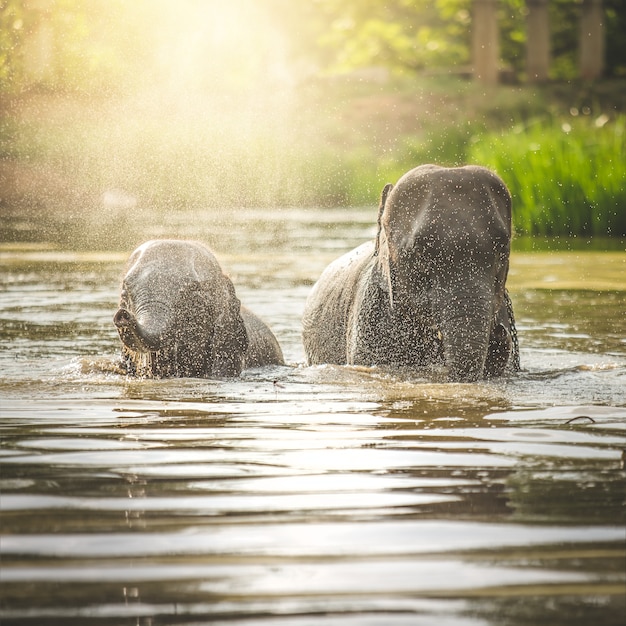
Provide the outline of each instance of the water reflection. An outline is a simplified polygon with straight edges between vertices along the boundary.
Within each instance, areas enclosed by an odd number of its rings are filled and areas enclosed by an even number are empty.
[[[1,622],[108,624],[130,623],[431,624],[619,624],[625,612],[623,451],[626,447],[626,421],[623,289],[597,261],[598,281],[612,280],[600,290],[583,283],[550,291],[541,285],[547,260],[524,252],[512,258],[512,291],[518,313],[524,371],[519,376],[472,385],[438,384],[432,373],[335,366],[304,368],[298,321],[308,289],[328,261],[371,235],[371,216],[356,212],[329,211],[311,214],[295,210],[265,217],[260,227],[250,214],[230,226],[169,216],[152,234],[208,236],[245,301],[268,320],[282,343],[289,366],[250,371],[237,380],[128,380],[115,372],[119,343],[111,320],[126,252],[79,252],[51,247],[2,249],[0,321],[1,462],[2,570]],[[569,267],[586,261],[568,256],[558,267]],[[572,276],[556,275],[563,286]]]

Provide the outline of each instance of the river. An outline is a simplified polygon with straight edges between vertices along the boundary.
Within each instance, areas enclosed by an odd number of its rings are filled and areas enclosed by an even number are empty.
[[[226,218],[201,213],[141,214],[141,220],[105,215],[43,226],[26,218],[4,225],[0,256],[0,382],[2,442],[0,473],[2,624],[150,625],[155,624],[368,625],[622,625],[626,609],[625,453],[626,447],[626,253],[590,251],[512,252],[509,286],[516,313],[523,371],[517,376],[474,384],[438,384],[416,372],[333,366],[305,367],[299,321],[309,289],[329,261],[374,235],[374,210],[242,211]],[[247,371],[237,380],[131,380],[114,371],[120,344],[112,322],[125,260],[136,244],[151,237],[195,238],[209,243],[234,282],[240,299],[269,323],[282,345],[288,366]]]

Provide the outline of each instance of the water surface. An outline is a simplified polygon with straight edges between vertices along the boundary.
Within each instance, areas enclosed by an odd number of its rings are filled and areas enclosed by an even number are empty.
[[[1,248],[0,359],[2,450],[0,469],[2,623],[29,624],[445,624],[621,624],[626,610],[625,480],[626,418],[626,254],[622,252],[513,252],[509,285],[517,315],[523,371],[514,377],[471,385],[439,384],[420,372],[329,366],[306,368],[300,338],[300,317],[308,290],[329,261],[373,235],[374,212],[353,210],[279,210],[272,212],[245,211],[226,219],[204,214],[143,216],[141,223],[119,215],[72,225],[11,223]],[[247,371],[238,380],[130,380],[114,371],[119,345],[112,321],[125,259],[137,243],[154,236],[190,237],[210,243],[235,284],[240,299],[269,323],[282,344],[288,366]]]

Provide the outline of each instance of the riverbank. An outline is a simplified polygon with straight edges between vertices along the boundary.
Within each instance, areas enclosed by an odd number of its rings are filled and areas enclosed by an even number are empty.
[[[375,206],[382,186],[417,164],[429,162],[451,165],[473,162],[495,167],[514,193],[514,223],[520,235],[626,237],[626,190],[625,81],[606,82],[590,87],[580,85],[506,86],[488,89],[470,81],[449,77],[391,80],[383,84],[354,77],[313,82],[296,87],[264,92],[174,94],[156,85],[153,90],[104,98],[72,94],[30,94],[3,101],[1,120],[0,206],[4,215],[48,215],[123,214],[141,207],[166,211],[201,208],[223,215],[240,207],[272,207]],[[564,173],[570,174],[564,186]]]

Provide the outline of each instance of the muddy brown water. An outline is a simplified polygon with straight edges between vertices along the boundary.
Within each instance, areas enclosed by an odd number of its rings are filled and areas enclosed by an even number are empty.
[[[0,409],[1,617],[2,624],[192,624],[369,625],[622,624],[626,609],[625,453],[626,440],[626,252],[513,252],[509,284],[517,315],[523,371],[518,376],[471,385],[440,384],[417,372],[329,366],[306,368],[300,338],[300,317],[309,288],[329,261],[373,235],[371,210],[295,210],[243,211],[226,221],[202,214],[155,216],[139,225],[95,216],[80,230],[18,221],[4,228],[0,249]],[[124,261],[136,243],[155,236],[190,237],[210,244],[233,279],[240,299],[270,323],[283,347],[288,366],[247,371],[237,380],[130,380],[112,371],[120,346],[112,323]]]

